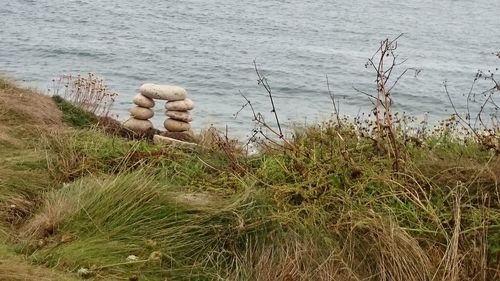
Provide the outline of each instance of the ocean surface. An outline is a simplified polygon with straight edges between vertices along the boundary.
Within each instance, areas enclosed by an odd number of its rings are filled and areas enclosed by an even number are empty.
[[[397,52],[401,59],[407,59],[404,65],[399,66],[399,72],[409,67],[422,69],[418,77],[410,74],[403,78],[393,92],[395,110],[421,116],[428,114],[433,121],[447,116],[453,112],[442,84],[446,80],[458,110],[464,110],[465,100],[463,94],[467,93],[478,69],[486,71],[500,67],[500,60],[491,53],[500,51],[500,0],[426,0],[412,1],[390,0],[369,1],[365,0],[322,0],[216,1],[204,0],[174,1],[157,0],[139,1],[101,0],[0,0],[0,72],[43,91],[52,86],[52,80],[63,74],[92,72],[104,78],[111,89],[120,94],[112,112],[121,120],[127,119],[132,100],[140,85],[147,82],[181,85],[187,89],[196,106],[193,125],[197,131],[213,124],[222,130],[227,126],[230,135],[244,138],[253,128],[250,110],[244,109],[235,119],[235,114],[245,102],[241,93],[251,100],[256,109],[272,120],[267,94],[258,84],[253,64],[254,60],[271,85],[278,113],[283,123],[311,124],[330,117],[333,110],[325,79],[328,74],[331,89],[339,100],[341,114],[355,116],[361,112],[370,112],[371,104],[366,96],[358,93],[354,88],[373,93],[375,89],[373,69],[365,68],[365,63],[377,49],[381,40],[404,34],[399,40]],[[157,103],[153,122],[160,128],[165,117],[162,103]]]

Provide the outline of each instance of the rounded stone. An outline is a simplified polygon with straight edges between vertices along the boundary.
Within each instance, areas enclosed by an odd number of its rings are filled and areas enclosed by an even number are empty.
[[[154,107],[155,103],[154,100],[139,93],[139,94],[136,95],[133,100],[134,104],[138,105],[138,106],[146,108],[150,108]]]
[[[185,98],[187,99],[176,101],[170,101],[165,104],[165,108],[169,111],[186,111],[191,110],[194,108],[194,104],[191,99]]]
[[[181,132],[190,130],[191,126],[189,123],[168,118],[164,122],[164,128],[171,132]]]
[[[175,111],[169,110],[167,111],[166,112],[166,116],[167,116],[173,119],[185,122],[191,122],[192,120],[191,114],[187,111]]]
[[[142,120],[136,119],[132,117],[133,118],[131,118],[124,122],[123,126],[128,129],[135,132],[144,132],[153,127],[153,125],[151,121],[147,120]]]
[[[142,120],[147,120],[154,116],[154,112],[151,109],[137,106],[132,108],[129,111],[132,117]]]
[[[169,85],[160,85],[149,83],[147,83],[142,85],[139,89],[140,93],[147,97],[154,99],[158,99],[172,101],[176,101],[185,99],[187,97],[187,93],[185,89],[181,87],[177,86]]]

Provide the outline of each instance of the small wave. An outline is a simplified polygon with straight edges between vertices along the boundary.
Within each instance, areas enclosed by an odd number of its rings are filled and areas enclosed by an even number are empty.
[[[94,50],[89,50],[70,48],[54,48],[56,49],[44,50],[45,54],[49,54],[55,56],[65,55],[70,56],[74,56],[88,58],[100,58],[109,54],[101,52]]]

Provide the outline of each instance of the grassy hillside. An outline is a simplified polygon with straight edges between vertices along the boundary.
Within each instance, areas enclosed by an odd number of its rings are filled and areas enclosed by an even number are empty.
[[[401,157],[398,170],[387,152],[369,138],[360,136],[352,126],[326,123],[298,130],[287,148],[269,144],[258,155],[246,156],[237,145],[210,133],[199,137],[201,144],[197,149],[182,149],[156,145],[144,140],[130,140],[105,133],[96,119],[60,100],[43,96],[0,79],[0,169],[0,280],[242,280],[494,280],[500,278],[500,155],[472,141],[462,142],[446,132],[438,132],[418,142],[409,142],[400,147]]]

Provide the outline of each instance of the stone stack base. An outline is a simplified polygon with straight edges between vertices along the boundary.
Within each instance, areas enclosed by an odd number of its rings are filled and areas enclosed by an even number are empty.
[[[192,119],[190,112],[194,107],[193,103],[190,99],[186,98],[185,99],[176,101],[168,101],[165,105],[167,119],[165,120],[164,125],[165,129],[170,132],[187,132],[191,131],[191,127],[190,123]]]
[[[134,97],[133,102],[136,106],[129,110],[130,114],[130,118],[123,125],[128,129],[137,133],[145,132],[153,127],[153,125],[149,119],[154,116],[154,111],[150,108],[154,108],[155,103],[153,99],[143,95],[140,93]]]

